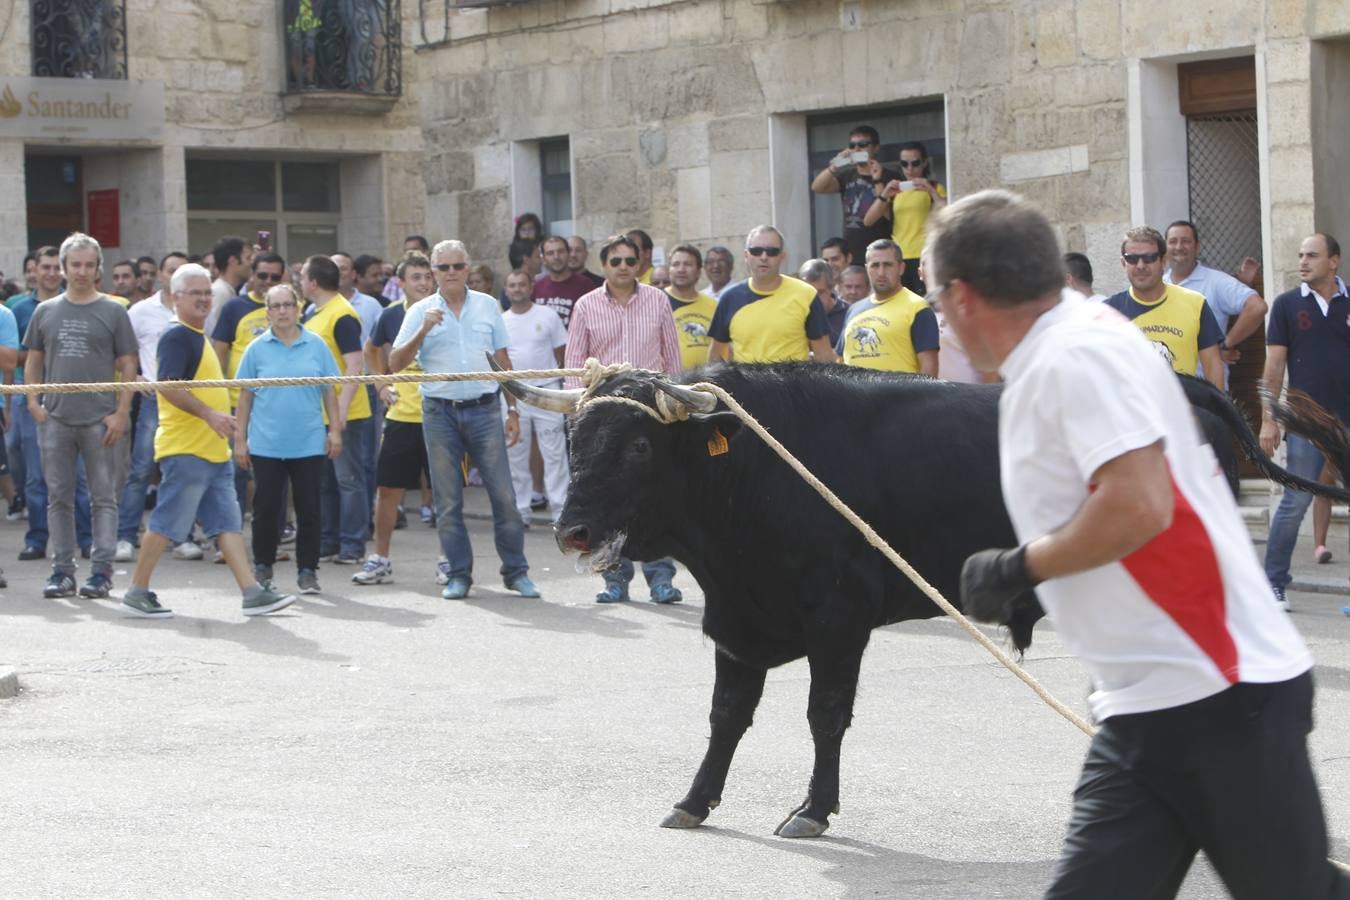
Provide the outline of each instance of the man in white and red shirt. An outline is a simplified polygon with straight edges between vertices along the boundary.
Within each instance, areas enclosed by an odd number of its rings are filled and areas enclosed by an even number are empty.
[[[565,368],[581,368],[591,356],[603,364],[629,363],[636,367],[677,375],[681,370],[681,355],[677,331],[669,299],[662,290],[637,281],[641,253],[634,239],[620,234],[607,240],[599,254],[606,280],[600,287],[582,296],[572,308],[565,358]],[[682,600],[681,592],[673,586],[674,564],[670,558],[642,564],[654,603],[673,603]],[[632,562],[625,558],[618,567],[604,573],[605,587],[595,598],[600,604],[628,601],[628,585],[634,574]],[[566,387],[579,387],[579,379],[570,378]]]
[[[1312,658],[1295,629],[1274,604],[1231,493],[1198,429],[1176,377],[1137,330],[1109,307],[1062,294],[1064,271],[1055,234],[1046,218],[1017,195],[989,190],[946,208],[928,234],[928,259],[948,318],[979,370],[998,370],[1006,383],[1000,403],[1000,464],[1005,501],[1021,547],[981,551],[968,559],[962,574],[962,606],[975,619],[1002,622],[1032,588],[1068,647],[1084,661],[1094,680],[1090,709],[1101,725],[1085,761],[1063,855],[1047,897],[1171,897],[1177,892],[1197,850],[1203,849],[1235,897],[1343,897],[1350,883],[1328,863],[1325,821],[1305,742],[1312,725]]]

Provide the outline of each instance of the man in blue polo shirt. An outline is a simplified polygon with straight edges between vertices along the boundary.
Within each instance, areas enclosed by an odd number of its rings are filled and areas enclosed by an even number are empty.
[[[1337,240],[1323,233],[1316,233],[1303,240],[1299,252],[1300,285],[1276,297],[1270,315],[1263,382],[1272,396],[1279,396],[1287,364],[1290,388],[1303,391],[1345,423],[1350,421],[1350,294],[1338,273],[1341,252]],[[1313,495],[1286,487],[1271,523],[1263,564],[1277,603],[1287,610],[1286,588],[1291,580],[1289,565],[1301,523]],[[1287,435],[1286,468],[1293,474],[1315,481],[1324,464],[1322,454],[1306,439],[1292,433]],[[1273,456],[1281,435],[1269,409],[1263,410],[1260,445],[1265,454]]]
[[[524,526],[517,511],[506,448],[519,439],[520,427],[514,398],[507,397],[508,412],[504,436],[497,385],[490,382],[463,381],[422,383],[423,428],[441,547],[451,569],[442,596],[446,599],[464,599],[472,583],[473,552],[463,518],[463,485],[460,466],[466,452],[480,473],[493,508],[495,545],[502,564],[500,572],[507,588],[527,597],[541,596],[527,574],[529,565],[524,555]],[[467,288],[469,258],[463,243],[449,239],[434,246],[431,260],[438,291],[409,308],[389,356],[389,371],[398,373],[415,360],[426,373],[486,371],[489,352],[503,369],[512,368],[506,349],[510,340],[496,299]]]

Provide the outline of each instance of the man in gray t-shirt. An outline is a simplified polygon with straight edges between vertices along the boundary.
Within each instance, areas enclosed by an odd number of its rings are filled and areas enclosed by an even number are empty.
[[[74,503],[77,463],[83,458],[91,496],[93,549],[91,575],[80,588],[81,597],[109,597],[117,531],[118,474],[124,472],[131,393],[111,394],[79,393],[28,394],[28,410],[37,424],[48,493],[48,513],[53,569],[43,594],[50,599],[75,595],[75,536]],[[102,259],[97,241],[75,232],[60,247],[61,264],[68,284],[66,293],[41,303],[35,310],[23,342],[28,351],[26,374],[28,383],[94,383],[111,381],[119,372],[123,382],[136,379],[139,348],[125,308],[97,291]]]

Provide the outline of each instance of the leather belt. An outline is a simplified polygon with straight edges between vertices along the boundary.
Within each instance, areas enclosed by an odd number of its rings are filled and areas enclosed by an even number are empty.
[[[494,391],[469,400],[456,400],[440,398],[432,398],[453,408],[460,409],[482,406],[491,403],[496,402],[498,398],[498,392]]]

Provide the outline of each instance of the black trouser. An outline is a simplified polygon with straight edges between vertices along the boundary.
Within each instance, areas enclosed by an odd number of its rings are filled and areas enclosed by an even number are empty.
[[[901,278],[902,286],[921,297],[926,296],[926,287],[919,275],[919,258],[904,260],[905,268]]]
[[[1046,897],[1139,900],[1175,897],[1197,851],[1203,849],[1233,897],[1242,900],[1350,898],[1350,881],[1329,864],[1325,819],[1305,740],[1312,727],[1313,678],[1307,674],[1276,684],[1239,684],[1204,700],[1165,710],[1108,718],[1092,741],[1079,783],[1064,852]]]
[[[286,497],[285,487],[289,479],[293,496],[296,516],[296,540],[295,549],[297,569],[317,570],[320,544],[320,492],[325,456],[319,455],[301,458],[281,459],[253,455],[251,459],[255,485],[252,527],[254,565],[272,566],[275,562],[281,524],[284,520]]]

